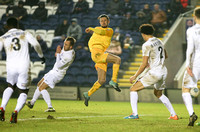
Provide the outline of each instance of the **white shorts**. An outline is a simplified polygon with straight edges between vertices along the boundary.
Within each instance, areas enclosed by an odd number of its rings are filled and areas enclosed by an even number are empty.
[[[144,87],[148,87],[154,85],[154,88],[157,90],[163,90],[165,87],[165,82],[167,75],[167,68],[165,67],[158,67],[151,69],[140,79],[139,80],[143,85]]]
[[[190,88],[197,87],[197,83],[200,78],[200,68],[197,68],[193,67],[192,70],[192,72],[194,76],[192,77],[188,74],[187,70],[185,71],[182,84],[182,87],[186,88]]]
[[[29,72],[29,68],[25,67],[27,68],[23,67],[25,68],[21,67],[23,68],[8,68],[7,66],[7,82],[11,84],[11,85],[15,85],[16,84],[18,88],[23,90],[28,89],[29,83],[30,85],[30,80],[31,80]]]
[[[51,70],[46,74],[44,76],[44,81],[50,88],[54,88],[55,86],[55,84],[59,83],[64,77],[64,75],[59,73],[59,72],[52,70]]]

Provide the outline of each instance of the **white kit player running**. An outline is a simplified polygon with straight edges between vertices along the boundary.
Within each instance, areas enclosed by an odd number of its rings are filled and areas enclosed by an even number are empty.
[[[55,110],[52,106],[50,96],[47,90],[45,90],[49,87],[53,89],[54,88],[56,83],[58,83],[63,79],[65,75],[67,70],[72,63],[75,57],[75,52],[73,49],[73,47],[76,41],[73,37],[69,37],[65,39],[63,49],[61,49],[60,45],[58,46],[57,47],[55,55],[56,57],[56,62],[54,65],[53,69],[51,70],[46,74],[44,76],[38,83],[37,85],[37,89],[36,89],[32,99],[31,101],[27,101],[26,104],[28,107],[32,109],[36,101],[41,94],[42,94],[43,97],[48,106],[48,109],[44,112],[55,112]]]
[[[160,40],[153,36],[154,31],[154,27],[150,24],[142,24],[139,29],[141,33],[143,38],[146,42],[144,43],[142,47],[143,57],[143,61],[135,75],[130,77],[130,83],[131,83],[146,69],[144,68],[149,68],[148,72],[147,70],[145,74],[145,75],[138,80],[131,86],[130,91],[130,101],[133,113],[129,116],[123,118],[126,119],[139,119],[137,108],[138,97],[138,93],[137,92],[147,87],[154,85],[154,95],[161,100],[162,103],[166,106],[169,111],[171,115],[168,119],[177,120],[178,120],[178,117],[175,112],[171,103],[167,97],[163,94],[162,95],[162,91],[165,87],[165,80],[167,76],[167,69],[164,64],[164,62],[167,57],[165,49],[163,44]]]
[[[0,52],[4,46],[4,48],[6,52],[6,59],[7,79],[8,87],[4,90],[0,110],[0,120],[3,121],[5,120],[4,112],[5,113],[6,106],[11,96],[15,89],[16,88],[17,88],[20,94],[18,98],[17,103],[15,110],[12,114],[10,121],[10,123],[17,123],[17,115],[19,112],[23,107],[25,103],[27,98],[28,88],[30,78],[28,73],[30,69],[30,59],[29,52],[28,43],[32,45],[40,58],[41,58],[43,64],[45,61],[41,48],[39,44],[35,38],[29,33],[19,29],[17,29],[19,24],[17,19],[10,17],[12,18],[8,18],[7,23],[8,32],[7,32],[2,36],[0,38]]]
[[[190,116],[189,118],[189,122],[188,126],[194,126],[194,122],[196,121],[198,117],[195,114],[193,109],[192,100],[190,93],[190,89],[196,87],[197,89],[197,82],[200,78],[200,8],[195,8],[194,11],[194,19],[196,23],[196,24],[187,30],[187,42],[186,61],[186,70],[184,74],[182,88],[182,97],[187,109]]]

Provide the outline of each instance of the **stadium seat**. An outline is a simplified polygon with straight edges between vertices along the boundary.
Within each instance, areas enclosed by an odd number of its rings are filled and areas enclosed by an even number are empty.
[[[38,8],[38,6],[32,6],[31,9],[30,14],[33,14],[36,8]]]
[[[31,10],[32,10],[30,6],[26,5],[22,6],[27,10],[27,14],[31,14]]]
[[[35,36],[39,35],[43,38],[41,39],[44,39],[46,38],[46,34],[47,34],[46,30],[39,29],[35,31]]]
[[[52,6],[45,6],[45,7],[48,11],[48,16],[53,15],[54,9],[54,7]]]
[[[0,5],[0,18],[2,18],[3,14],[7,13],[6,12],[7,5]]]
[[[82,62],[80,61],[75,61],[71,64],[70,68],[71,67],[81,68],[82,66]]]
[[[41,64],[41,61],[35,61],[33,64],[33,69],[36,68],[41,71],[42,70],[46,69],[45,68],[45,64]]]
[[[81,68],[73,67],[69,67],[68,71],[67,69],[67,74],[74,75],[75,76],[79,75],[83,75],[80,69]]]
[[[25,31],[29,32],[30,33],[35,37],[35,30],[33,29],[26,29]]]

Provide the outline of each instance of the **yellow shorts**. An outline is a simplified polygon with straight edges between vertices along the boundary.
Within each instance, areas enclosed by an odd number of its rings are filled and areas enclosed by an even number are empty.
[[[99,68],[105,71],[106,73],[107,69],[107,65],[106,61],[108,54],[109,53],[104,53],[104,50],[96,48],[92,48],[94,49],[91,49],[91,56],[92,60],[96,63],[95,66],[96,69]]]

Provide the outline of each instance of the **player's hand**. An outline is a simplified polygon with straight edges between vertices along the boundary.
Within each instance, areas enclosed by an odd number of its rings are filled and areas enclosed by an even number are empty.
[[[188,74],[192,77],[194,76],[190,67],[185,68],[187,69]]]
[[[56,51],[56,53],[61,53],[61,49],[62,50],[60,45],[58,45]]]
[[[89,27],[88,29],[87,27],[85,30],[86,33],[89,33],[90,31]]]
[[[43,56],[42,58],[40,58],[42,62],[40,63],[43,64],[47,61],[46,60]]]
[[[133,81],[133,80],[137,79],[136,78],[135,74],[134,76],[131,76],[130,78],[130,82],[132,85]]]

